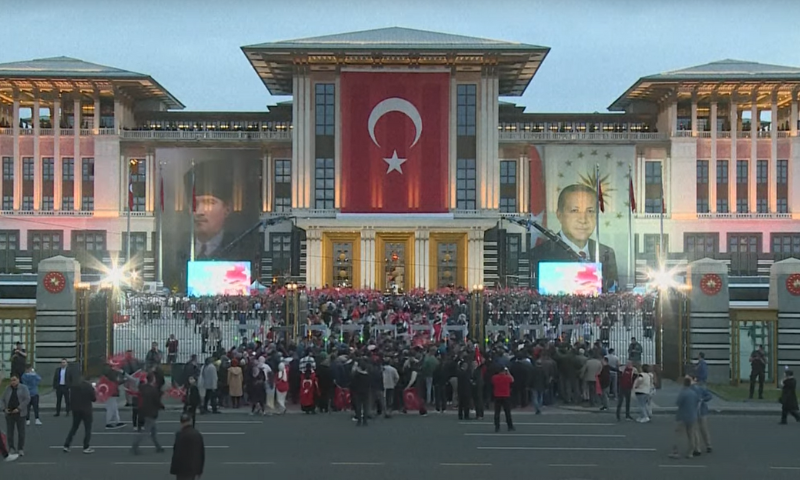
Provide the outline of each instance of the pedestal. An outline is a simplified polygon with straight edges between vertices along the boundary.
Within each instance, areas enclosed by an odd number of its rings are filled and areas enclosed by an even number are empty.
[[[777,350],[778,354],[778,379],[781,375],[780,370],[784,367],[797,368],[800,363],[800,350],[795,349],[800,343],[800,260],[791,258],[773,264],[770,269],[770,280],[769,303],[770,309],[778,310]]]
[[[61,256],[57,256],[40,261],[38,268],[38,276],[35,331],[35,363],[37,371],[42,377],[44,382],[48,382],[57,366],[64,357],[70,364],[77,361],[77,299],[75,285],[80,282],[80,264],[73,259]]]
[[[706,258],[690,263],[687,273],[690,287],[690,318],[689,322],[691,345],[689,351],[691,361],[695,360],[700,352],[704,352],[709,371],[708,382],[727,383],[731,378],[731,347],[728,278],[727,266],[722,262]]]

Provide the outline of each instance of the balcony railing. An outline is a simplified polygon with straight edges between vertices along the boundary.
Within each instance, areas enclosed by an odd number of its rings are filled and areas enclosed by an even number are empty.
[[[127,140],[236,140],[252,140],[256,141],[263,140],[269,140],[290,141],[293,133],[284,131],[253,131],[249,132],[245,131],[188,131],[128,130],[124,130],[120,132],[120,138]]]
[[[662,141],[667,139],[667,135],[660,133],[620,132],[594,132],[590,133],[570,132],[499,132],[499,140],[508,142],[515,141],[549,141],[558,142],[585,141],[589,142],[596,141]]]
[[[760,213],[738,212],[736,213],[697,213],[697,219],[787,219],[792,220],[792,213]]]
[[[0,128],[0,135],[13,135],[13,128]]]
[[[53,211],[31,210],[0,210],[0,216],[46,216],[91,217],[96,213],[93,211]]]
[[[691,137],[693,136],[693,132],[689,130],[679,130],[675,132],[673,136],[678,138]]]

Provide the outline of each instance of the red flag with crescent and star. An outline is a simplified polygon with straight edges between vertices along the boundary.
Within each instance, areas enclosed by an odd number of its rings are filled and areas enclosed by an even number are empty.
[[[450,81],[448,73],[342,72],[341,77],[341,121],[342,161],[340,206],[342,213],[445,213],[449,209],[448,194]]]

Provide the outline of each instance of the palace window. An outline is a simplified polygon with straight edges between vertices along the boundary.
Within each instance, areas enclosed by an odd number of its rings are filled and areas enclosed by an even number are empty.
[[[383,286],[386,288],[392,288],[396,287],[400,289],[405,289],[406,251],[406,244],[402,242],[388,242],[384,244],[384,251],[385,255],[384,262],[384,279]]]
[[[30,211],[34,209],[34,175],[35,170],[33,157],[23,157],[22,196],[22,210]]]
[[[353,246],[352,242],[335,242],[332,244],[333,256],[333,260],[332,264],[333,272],[333,282],[336,287],[351,287],[353,276]]]
[[[133,207],[132,211],[137,211],[142,212],[146,210],[146,197],[147,165],[145,159],[132,159],[129,165],[130,169],[130,180],[133,192]]]
[[[329,83],[320,83],[315,85],[315,114],[316,136],[333,136],[335,127],[335,84]]]
[[[684,250],[691,262],[692,261],[706,257],[713,258],[719,251],[719,233],[684,233]]]
[[[718,160],[716,167],[716,177],[717,213],[729,213],[729,164],[728,160]]]
[[[54,161],[53,157],[42,157],[42,164],[41,178],[42,182],[42,200],[41,209],[44,211],[52,211],[54,208],[54,183],[55,178]]]
[[[290,211],[292,206],[291,201],[291,160],[287,159],[276,159],[274,163],[274,167],[273,198],[274,202],[273,209],[274,212],[286,212]]]
[[[506,252],[505,278],[500,280],[504,283],[503,284],[509,287],[517,286],[519,283],[519,266],[522,249],[522,238],[520,234],[507,233],[505,237],[506,243]]]
[[[95,167],[94,158],[88,157],[86,158],[82,158],[82,181],[81,185],[82,191],[81,211],[94,211],[94,189]]]
[[[645,213],[662,213],[662,200],[663,196],[662,191],[663,187],[662,180],[662,169],[660,161],[647,161],[645,164]]]
[[[775,254],[779,254],[785,258],[794,257],[800,259],[800,234],[794,233],[773,233],[771,236],[771,251]]]
[[[757,213],[769,213],[769,192],[768,179],[769,175],[768,170],[768,160],[758,160],[756,166],[757,172],[756,183],[757,191],[757,195],[756,199],[757,203]]]
[[[74,182],[75,178],[74,171],[74,158],[70,157],[64,157],[62,160],[62,188],[61,211],[74,211]]]
[[[746,160],[737,160],[736,167],[737,167],[736,176],[736,197],[737,213],[749,213],[748,198],[748,174],[749,162]]]
[[[457,136],[476,136],[476,94],[477,86],[474,84],[461,84],[457,86]]]
[[[335,208],[335,167],[333,158],[317,158],[315,165],[315,209],[326,209],[330,210]]]
[[[12,273],[16,267],[16,255],[19,248],[19,230],[0,230],[0,272],[7,273]]]
[[[13,157],[2,157],[2,190],[3,194],[2,199],[2,210],[10,211],[14,209],[14,161]]]
[[[476,159],[457,159],[457,184],[456,189],[457,205],[457,209],[462,210],[476,210]]]
[[[643,234],[644,248],[644,253],[647,254],[654,255],[667,252],[669,243],[667,234],[664,235],[664,249],[662,250],[660,245],[661,241],[661,234]]]
[[[28,249],[31,253],[33,269],[35,272],[39,262],[43,259],[59,255],[63,252],[63,232],[60,230],[28,230]]]
[[[278,277],[287,276],[291,274],[291,233],[270,233],[270,250],[272,261],[272,277]]]
[[[517,206],[517,162],[513,160],[505,160],[500,162],[500,212],[505,213],[515,213],[518,211]]]
[[[778,160],[776,165],[777,169],[777,180],[776,184],[777,204],[777,213],[789,213],[788,202],[788,160]]]
[[[709,213],[709,160],[698,160],[696,167],[696,205],[697,213]]]

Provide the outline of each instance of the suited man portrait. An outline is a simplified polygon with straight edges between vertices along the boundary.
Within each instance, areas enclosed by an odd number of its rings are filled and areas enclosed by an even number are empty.
[[[590,237],[594,234],[596,226],[596,192],[593,188],[579,184],[572,184],[561,190],[558,198],[556,215],[561,226],[561,230],[558,234],[561,238],[574,252],[587,261],[596,262],[596,241]],[[532,249],[532,264],[537,280],[536,285],[538,289],[538,278],[539,264],[543,262],[572,262],[577,261],[570,253],[562,248],[555,242],[549,240]],[[604,293],[610,290],[618,283],[618,272],[615,252],[612,248],[601,243],[599,253],[602,266],[603,288]]]
[[[194,170],[187,173],[185,179],[187,183],[187,191],[191,198],[192,186],[192,173],[194,173],[194,185],[196,209],[193,215],[193,224],[195,239],[195,260],[237,260],[238,254],[235,247],[227,251],[223,251],[236,237],[229,224],[232,211],[232,199],[233,179],[230,173],[230,168],[220,161],[208,161],[195,166]]]

